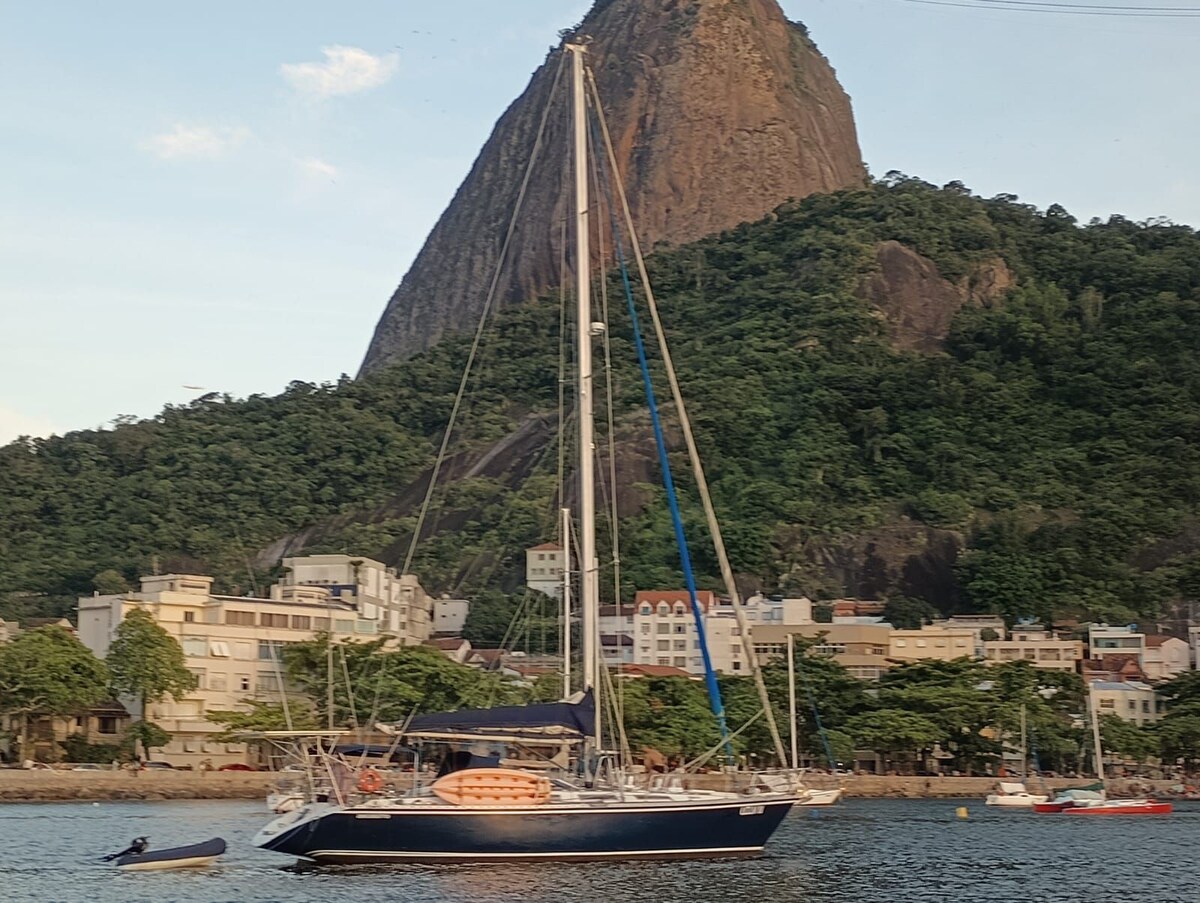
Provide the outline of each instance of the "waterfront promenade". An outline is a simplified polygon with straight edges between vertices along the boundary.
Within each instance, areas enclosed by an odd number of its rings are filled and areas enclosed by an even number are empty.
[[[0,769],[0,802],[225,799],[262,799],[280,775],[260,772],[201,772],[146,770],[140,773],[104,771],[57,771]],[[813,774],[807,783],[815,787],[845,786],[848,797],[913,799],[932,798],[983,798],[995,785],[997,779],[984,777],[917,777],[858,775],[833,776]],[[1151,792],[1166,796],[1174,781],[1139,781],[1135,789],[1117,779],[1109,784],[1115,796]],[[1087,779],[1055,778],[1047,782],[1052,789],[1090,783]],[[723,783],[721,775],[697,775],[696,785],[716,787]],[[1031,781],[1030,791],[1040,792],[1040,782]]]

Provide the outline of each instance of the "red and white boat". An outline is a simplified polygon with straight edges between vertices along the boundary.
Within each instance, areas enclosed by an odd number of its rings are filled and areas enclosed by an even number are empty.
[[[1148,799],[1129,799],[1127,800],[1111,800],[1097,801],[1069,806],[1063,810],[1063,815],[1163,815],[1173,813],[1173,803]]]
[[[1108,799],[1106,789],[1080,788],[1062,791],[1054,800],[1033,805],[1034,812],[1041,814],[1091,815],[1098,816],[1109,815],[1124,816],[1147,815],[1165,815],[1174,812],[1172,803],[1147,798],[1114,800]],[[1096,769],[1103,788],[1104,775],[1103,754],[1097,707],[1094,698],[1090,698],[1091,719],[1095,751]]]

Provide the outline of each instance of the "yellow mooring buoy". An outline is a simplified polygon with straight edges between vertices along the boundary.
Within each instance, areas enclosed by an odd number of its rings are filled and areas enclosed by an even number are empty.
[[[963,806],[956,809],[956,814],[959,819],[967,819],[969,815],[969,811],[967,807]]]

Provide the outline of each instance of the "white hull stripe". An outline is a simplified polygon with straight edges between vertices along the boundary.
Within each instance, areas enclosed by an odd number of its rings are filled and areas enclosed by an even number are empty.
[[[327,850],[312,851],[301,854],[305,858],[318,859],[326,857],[392,859],[423,859],[450,858],[468,859],[543,858],[576,858],[580,857],[603,858],[621,858],[651,856],[703,855],[712,854],[753,853],[763,851],[763,846],[747,847],[706,847],[702,848],[623,851],[596,851],[523,853],[471,852],[414,852]]]
[[[617,804],[590,806],[582,805],[573,807],[549,805],[535,807],[511,808],[500,806],[475,808],[419,806],[388,808],[356,808],[338,809],[321,812],[318,817],[340,814],[349,816],[372,815],[379,817],[420,815],[425,816],[479,816],[538,815],[545,816],[593,814],[598,815],[680,812],[697,812],[719,810],[739,810],[747,806],[759,806],[768,807],[797,804],[797,798],[781,799],[777,798],[761,799],[752,796],[734,801],[654,806],[636,805],[624,806]]]
[[[165,870],[183,868],[202,867],[211,864],[218,856],[205,856],[182,859],[165,860],[126,864],[118,866],[118,870],[131,871]]]

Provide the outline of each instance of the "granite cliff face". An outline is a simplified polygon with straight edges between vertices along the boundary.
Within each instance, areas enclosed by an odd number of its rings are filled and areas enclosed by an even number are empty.
[[[687,242],[763,216],[786,200],[863,184],[866,179],[850,104],[833,71],[800,24],[788,22],[775,0],[599,0],[578,31],[592,39],[590,54],[641,238],[646,247]],[[364,374],[428,348],[446,333],[472,329],[480,314],[503,238],[552,88],[562,52],[555,50],[534,75],[528,88],[500,119],[472,169],[386,307],[361,368]],[[501,304],[519,303],[560,282],[560,240],[572,200],[567,171],[570,125],[565,92],[559,91],[549,114],[547,131],[498,292]]]

